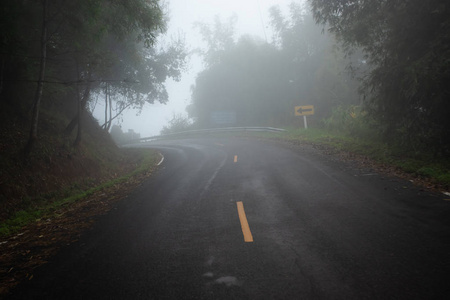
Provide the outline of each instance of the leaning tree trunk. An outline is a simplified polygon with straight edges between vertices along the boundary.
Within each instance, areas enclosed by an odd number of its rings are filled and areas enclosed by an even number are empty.
[[[106,82],[105,91],[105,121],[103,129],[106,131],[107,131],[108,124],[109,120],[108,115],[108,103],[109,105],[108,98],[108,82]]]
[[[7,55],[2,55],[1,61],[0,74],[0,102],[1,100],[1,95],[3,90],[4,82],[4,77],[6,66],[6,60],[5,56]]]
[[[106,132],[110,132],[109,131],[111,127],[112,121],[112,102],[111,97],[110,95],[108,100],[109,102],[109,118],[107,126],[105,126]]]
[[[79,86],[80,80],[79,65],[78,58],[77,56],[76,62],[77,80],[78,78],[76,85],[76,90],[77,98],[76,96],[77,102],[77,115],[78,123],[77,130],[77,134],[76,138],[74,142],[74,146],[78,146],[80,144],[81,140],[81,134],[82,124],[81,120],[82,116],[82,99],[80,99]]]
[[[46,62],[47,38],[47,12],[48,0],[43,0],[42,25],[41,39],[40,40],[41,49],[40,68],[38,81],[34,99],[33,104],[32,116],[30,133],[27,144],[24,149],[24,153],[26,157],[29,155],[37,139],[37,133],[38,123],[40,104],[42,96],[44,82]]]
[[[118,112],[116,112],[115,116],[109,118],[109,120],[102,125],[101,124],[101,128],[106,128],[107,124],[110,123],[122,114],[126,109],[132,105],[132,103],[130,103],[121,108],[120,109]]]
[[[83,96],[80,103],[81,103],[81,110],[79,109],[77,104],[77,113],[71,121],[66,127],[64,130],[64,134],[69,135],[70,135],[77,124],[79,124],[79,111],[83,111],[85,109],[88,99],[89,99],[91,83],[90,79],[91,77],[89,71],[89,76],[88,78],[86,87],[84,91]]]

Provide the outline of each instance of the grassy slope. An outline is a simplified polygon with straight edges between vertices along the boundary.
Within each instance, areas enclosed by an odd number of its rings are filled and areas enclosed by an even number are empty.
[[[370,159],[379,164],[409,175],[421,180],[429,186],[446,192],[450,187],[450,159],[446,158],[437,158],[430,154],[426,153],[419,153],[406,149],[394,148],[382,142],[377,140],[357,138],[344,134],[340,134],[323,129],[311,128],[307,130],[301,129],[290,129],[283,133],[254,133],[251,135],[257,135],[261,137],[272,139],[281,140],[291,143],[307,143],[333,151],[338,152],[346,152]]]
[[[156,153],[151,151],[121,150],[113,143],[108,134],[102,131],[94,120],[89,116],[85,116],[84,120],[83,141],[77,148],[72,146],[75,136],[75,132],[69,136],[64,136],[62,132],[69,120],[63,116],[51,111],[43,111],[40,118],[39,135],[39,141],[29,159],[25,162],[21,155],[21,151],[26,141],[29,125],[23,117],[7,108],[2,110],[0,120],[0,236],[7,236],[17,231],[23,226],[52,212],[58,207],[69,203],[73,203],[101,189],[105,189],[126,180],[152,166],[157,158]]]

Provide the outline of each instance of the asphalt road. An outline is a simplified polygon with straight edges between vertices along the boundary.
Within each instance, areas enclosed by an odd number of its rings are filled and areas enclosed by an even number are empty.
[[[306,146],[294,148],[270,142],[238,138],[203,138],[149,143],[146,147],[156,147],[164,154],[164,160],[156,174],[107,215],[100,218],[96,226],[78,242],[67,248],[35,273],[34,279],[18,287],[11,298],[24,299],[450,299],[450,201],[445,200],[448,196],[424,191],[401,179],[389,178],[368,169],[362,169],[350,162],[341,162]]]

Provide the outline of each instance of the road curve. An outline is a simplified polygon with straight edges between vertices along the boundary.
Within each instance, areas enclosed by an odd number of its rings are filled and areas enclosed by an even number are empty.
[[[139,144],[135,146],[157,148],[165,157],[156,174],[107,215],[100,218],[97,224],[76,243],[68,247],[35,273],[33,280],[21,285],[10,295],[10,299],[446,299],[450,294],[448,279],[450,272],[450,203],[441,195],[424,191],[401,179],[389,178],[370,170],[358,168],[354,164],[337,161],[306,146],[293,148],[271,142],[239,138],[199,138]]]

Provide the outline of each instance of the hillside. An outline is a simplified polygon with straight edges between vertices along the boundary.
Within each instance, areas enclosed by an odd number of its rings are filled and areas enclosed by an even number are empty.
[[[33,269],[43,263],[62,246],[77,239],[78,235],[91,225],[95,217],[108,211],[115,202],[124,198],[129,191],[134,188],[150,175],[159,155],[152,151],[135,150],[131,149],[125,150],[118,148],[107,133],[100,128],[94,118],[86,113],[84,118],[82,143],[77,147],[72,146],[76,133],[67,136],[62,133],[70,119],[48,108],[42,111],[39,127],[39,141],[29,157],[25,159],[21,153],[27,139],[29,127],[27,120],[20,112],[5,104],[1,104],[0,133],[0,270],[0,295],[6,292],[12,287],[25,278],[29,278]]]
[[[136,167],[143,156],[121,150],[114,143],[108,134],[102,130],[92,116],[85,114],[83,120],[83,132],[82,141],[79,146],[74,147],[75,132],[68,136],[62,133],[65,127],[70,122],[68,118],[49,109],[42,110],[39,126],[39,140],[29,157],[25,160],[22,155],[22,151],[28,137],[29,125],[26,118],[6,105],[1,106],[0,131],[0,223],[6,220],[21,210],[30,210],[73,195],[121,176],[130,172]]]

